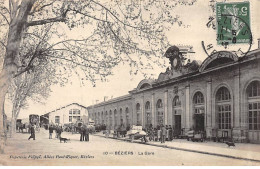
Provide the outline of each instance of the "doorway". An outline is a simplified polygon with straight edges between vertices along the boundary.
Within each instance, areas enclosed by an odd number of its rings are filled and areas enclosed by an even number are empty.
[[[195,119],[195,127],[194,125],[195,129],[194,127],[195,131],[204,131],[205,130],[204,123],[204,114],[196,114],[194,115]]]
[[[175,115],[175,123],[174,127],[175,125],[174,132],[176,136],[177,134],[177,136],[181,134],[181,115]]]

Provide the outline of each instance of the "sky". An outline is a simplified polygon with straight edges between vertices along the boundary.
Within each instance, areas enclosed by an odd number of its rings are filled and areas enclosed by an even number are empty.
[[[28,109],[23,110],[22,109],[18,118],[28,118],[29,114],[37,114],[41,115],[49,112],[55,109],[71,103],[78,103],[84,106],[90,106],[98,100],[100,102],[104,100],[104,96],[108,96],[108,98],[113,98],[127,94],[131,90],[137,87],[138,83],[145,78],[141,74],[133,75],[129,75],[130,67],[119,65],[112,70],[115,75],[108,77],[108,82],[97,82],[96,87],[93,87],[90,82],[84,85],[81,84],[76,76],[71,78],[70,80],[72,84],[68,83],[66,86],[62,87],[59,85],[52,85],[51,90],[50,97],[46,100],[44,105],[31,102],[30,101]],[[177,25],[173,26],[171,30],[166,34],[169,40],[172,45],[192,45],[195,52],[193,59],[204,61],[207,57],[207,56],[202,47],[201,43],[203,40],[205,44],[213,44],[214,48],[220,51],[222,47],[217,46],[216,41],[216,31],[206,26],[209,16],[213,15],[209,7],[209,0],[199,0],[195,5],[175,8],[176,14],[180,15],[181,19],[187,28],[180,27]],[[253,36],[253,44],[251,49],[256,49],[258,45],[257,39],[260,39],[260,13],[258,8],[260,5],[260,0],[250,1],[251,23],[251,29]],[[5,107],[7,115],[11,116],[11,103],[7,102]],[[165,68],[155,68],[153,73],[155,73],[157,78],[161,72],[165,72]],[[232,46],[226,49],[229,50],[236,49],[238,46]],[[242,49],[247,47],[242,45]],[[168,64],[168,60],[166,58],[166,64]],[[226,2],[234,2],[230,0]],[[236,0],[238,3],[240,0]],[[219,0],[218,2],[223,2]]]

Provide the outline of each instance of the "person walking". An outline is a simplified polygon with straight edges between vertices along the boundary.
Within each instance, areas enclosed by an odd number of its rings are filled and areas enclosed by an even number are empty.
[[[36,125],[32,124],[30,130],[31,134],[29,138],[28,139],[29,141],[32,137],[34,141],[35,139],[35,126]]]
[[[52,139],[53,130],[53,126],[51,124],[49,127],[49,139]]]
[[[166,126],[162,125],[161,130],[161,143],[165,143],[166,132],[167,132],[165,127]]]

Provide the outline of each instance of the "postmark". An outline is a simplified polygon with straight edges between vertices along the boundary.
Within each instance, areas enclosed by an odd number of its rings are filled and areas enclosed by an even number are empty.
[[[250,6],[249,2],[238,2],[234,3],[216,3],[216,9],[217,31],[217,44],[221,45],[236,44],[250,43],[251,39],[250,16]]]

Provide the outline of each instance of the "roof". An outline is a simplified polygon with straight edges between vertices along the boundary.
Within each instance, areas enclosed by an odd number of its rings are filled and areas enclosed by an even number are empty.
[[[67,107],[71,105],[77,105],[83,108],[87,109],[88,108],[84,106],[77,103],[72,103],[67,105],[54,110],[44,114],[42,115],[47,115],[53,112],[55,112],[62,109]]]

